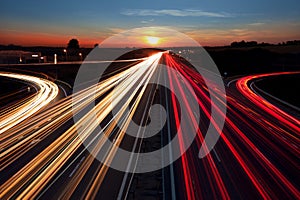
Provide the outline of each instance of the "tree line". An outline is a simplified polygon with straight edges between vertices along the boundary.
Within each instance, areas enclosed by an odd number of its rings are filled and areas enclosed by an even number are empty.
[[[265,46],[274,46],[275,44],[265,43],[266,42],[259,43],[256,41],[247,41],[241,40],[243,41],[237,42],[238,41],[232,42],[230,46],[233,47],[248,47]],[[295,40],[291,41],[288,41],[276,44],[278,45],[282,46],[295,45],[300,45],[300,40]]]

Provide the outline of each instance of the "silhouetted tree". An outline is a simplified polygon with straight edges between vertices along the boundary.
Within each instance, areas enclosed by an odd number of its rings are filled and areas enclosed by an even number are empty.
[[[287,40],[286,45],[300,45],[300,40],[296,40],[292,41],[288,41]]]
[[[66,48],[71,49],[79,49],[79,41],[76,39],[74,38],[70,40],[68,44],[68,47]]]
[[[233,42],[231,43],[231,47],[246,47],[246,43],[243,39],[241,42]]]
[[[232,42],[231,45],[231,47],[238,47],[239,43],[238,45],[238,42]]]
[[[251,41],[247,42],[243,40],[240,42],[233,42],[231,43],[231,47],[255,47],[257,46],[262,44],[258,44],[257,41]]]
[[[251,42],[246,42],[246,46],[257,46],[259,44],[255,41],[249,41]]]

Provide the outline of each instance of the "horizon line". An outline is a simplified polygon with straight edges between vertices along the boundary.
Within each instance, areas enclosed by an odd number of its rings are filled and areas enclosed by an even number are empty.
[[[277,42],[259,42],[255,40],[248,40],[232,41],[231,43],[222,45],[199,45],[203,47],[226,47],[231,46],[232,43],[237,42],[237,43],[242,42],[257,42],[257,45],[265,44],[268,45],[278,45],[290,42],[300,41],[300,39],[290,39],[292,40],[288,40]],[[44,44],[38,45],[26,45],[16,44],[10,43],[12,44],[0,44],[0,46],[4,46],[9,47],[9,46],[22,47],[43,47],[60,48],[67,48],[67,45],[42,45]],[[102,45],[100,44],[102,43],[96,43],[93,45],[91,44],[86,44],[80,45],[79,49],[80,48],[94,48],[94,46],[96,44]],[[116,47],[119,48],[141,48],[139,47]],[[111,48],[117,48],[115,47],[108,47]],[[166,48],[172,48],[170,47],[163,47]],[[189,47],[187,46],[181,46],[184,47]],[[154,47],[152,48],[156,48],[156,47]],[[151,48],[153,47],[149,47]]]

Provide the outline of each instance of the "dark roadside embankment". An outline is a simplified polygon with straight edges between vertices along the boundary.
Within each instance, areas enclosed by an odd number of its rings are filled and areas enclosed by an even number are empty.
[[[299,93],[300,89],[300,74],[294,74],[292,75],[284,75],[269,77],[260,81],[257,81],[255,84],[257,87],[274,96],[288,103],[298,107],[300,108],[300,97]]]
[[[7,108],[15,103],[15,101],[20,100],[24,98],[28,97],[36,92],[36,91],[33,86],[25,82],[23,82],[19,80],[9,78],[1,76],[0,77],[0,110],[2,110],[5,108]]]
[[[281,109],[300,119],[300,97],[299,93],[300,89],[300,74],[293,74],[291,75],[287,75],[273,76],[262,79],[255,82],[254,87],[255,91],[259,93],[262,96],[271,103],[277,106]]]

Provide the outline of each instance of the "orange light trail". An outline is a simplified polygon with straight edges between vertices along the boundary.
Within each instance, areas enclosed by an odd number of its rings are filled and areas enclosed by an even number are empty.
[[[26,123],[15,124],[1,133],[0,150],[0,171],[6,170],[16,161],[34,148],[39,143],[53,134],[75,115],[81,112],[96,99],[100,100],[92,109],[87,111],[80,119],[66,129],[32,159],[19,169],[0,186],[0,199],[14,198],[23,199],[40,198],[74,162],[70,160],[76,156],[75,160],[85,152],[79,149],[89,137],[93,137],[95,144],[90,147],[93,154],[82,157],[78,166],[66,180],[62,188],[57,196],[62,199],[72,198],[85,176],[90,172],[89,181],[85,182],[82,191],[82,198],[94,199],[103,185],[108,174],[110,164],[116,156],[117,150],[125,139],[126,131],[146,92],[146,87],[152,77],[157,77],[159,64],[163,58],[167,65],[167,80],[171,89],[178,88],[185,105],[179,105],[175,95],[171,92],[170,106],[174,119],[174,126],[179,135],[179,148],[183,155],[175,165],[175,180],[180,190],[180,197],[187,199],[205,199],[208,195],[212,198],[230,199],[236,197],[245,197],[245,191],[250,191],[255,197],[265,199],[275,199],[281,197],[296,199],[300,197],[299,189],[289,171],[298,171],[299,145],[299,121],[270,103],[250,89],[249,83],[254,80],[274,75],[291,74],[289,73],[280,73],[250,76],[239,79],[235,85],[227,89],[227,113],[223,113],[211,100],[211,94],[222,104],[224,104],[217,86],[209,96],[207,86],[201,75],[168,52],[160,52],[146,58],[130,61],[135,63],[128,68],[108,77],[97,84],[82,90],[57,102],[48,109],[34,115],[35,112],[26,118]],[[209,121],[221,137],[214,149],[203,159],[198,158],[199,148],[203,146],[207,152],[208,148],[204,142],[205,135],[203,128],[205,119]],[[199,107],[203,113],[204,121],[197,122],[193,112],[194,108],[190,104],[183,88],[195,92],[195,97]],[[102,163],[91,169],[95,160],[94,155],[100,152],[105,145],[107,137],[111,139],[113,144],[107,147],[107,152]],[[191,130],[198,129],[194,144],[184,153],[185,139]],[[211,107],[215,108],[220,116],[226,117],[224,129],[220,127],[210,113]],[[106,120],[117,104],[122,104],[114,116]],[[99,132],[97,128],[102,121],[106,123]],[[189,119],[185,122],[180,121],[180,114]],[[17,104],[13,109],[23,105],[26,100]],[[179,113],[179,107],[183,107],[186,113]],[[215,86],[212,79],[211,85]],[[130,106],[129,112],[125,111]],[[71,163],[64,169],[69,162]]]
[[[0,75],[6,77],[19,80],[30,83],[37,89],[37,93],[29,98],[25,99],[22,103],[20,103],[12,109],[6,110],[1,110],[0,125],[0,135],[6,131],[32,115],[44,107],[52,101],[56,97],[58,93],[58,89],[57,85],[52,82],[45,79],[35,77],[27,75],[16,74],[12,73],[1,72]]]

